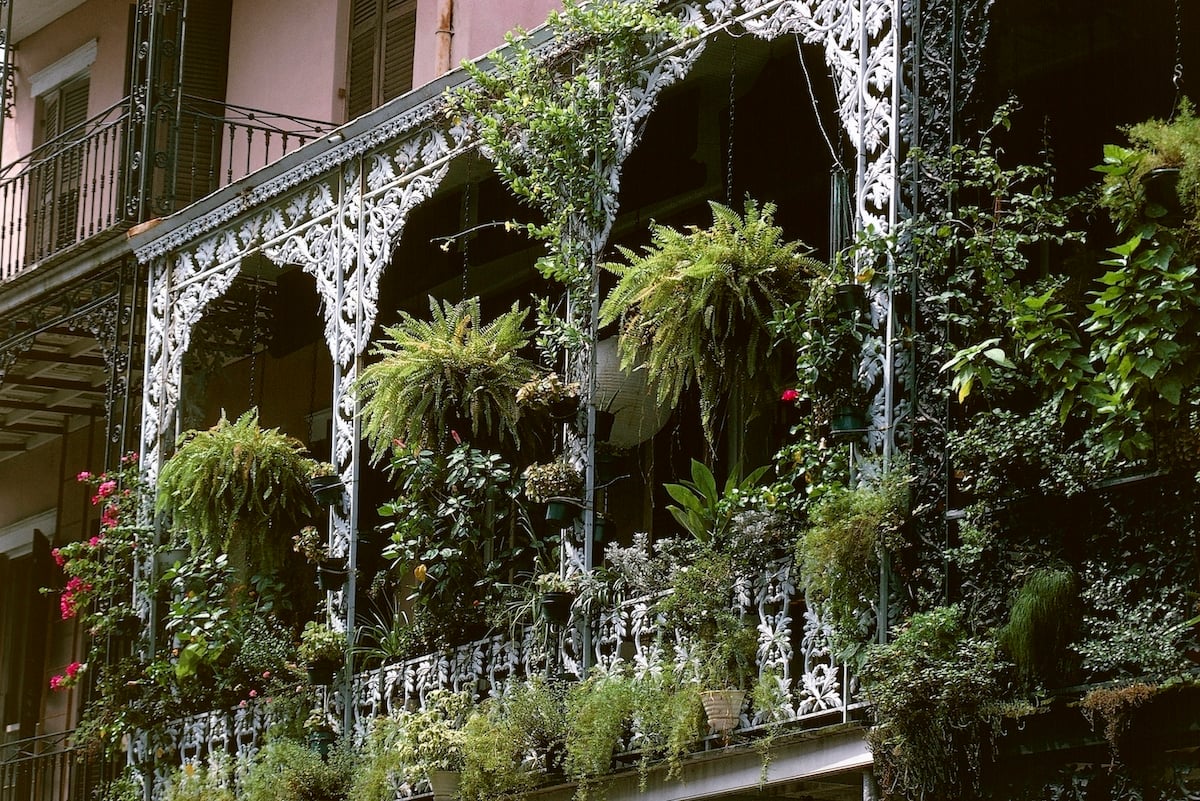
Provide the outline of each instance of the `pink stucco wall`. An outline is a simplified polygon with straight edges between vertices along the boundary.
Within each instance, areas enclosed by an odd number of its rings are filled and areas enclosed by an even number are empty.
[[[17,43],[16,66],[16,92],[14,117],[6,121],[2,162],[6,164],[30,150],[35,137],[35,104],[30,95],[30,77],[94,39],[97,43],[96,62],[92,65],[89,92],[89,118],[124,98],[128,40],[129,0],[89,0],[84,4]]]
[[[344,121],[344,102],[338,95],[343,84],[348,17],[345,0],[235,0],[232,9],[227,102],[307,118],[335,122]]]
[[[531,30],[544,22],[551,9],[561,8],[561,0],[454,0],[453,25],[450,66],[455,68],[464,60],[470,60],[503,44],[505,34],[516,26]],[[437,0],[421,0],[418,6],[417,35],[414,70],[414,86],[420,86],[437,78],[436,59]]]

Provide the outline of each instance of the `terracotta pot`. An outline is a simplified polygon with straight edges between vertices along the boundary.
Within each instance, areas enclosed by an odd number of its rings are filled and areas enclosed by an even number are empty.
[[[741,709],[746,693],[742,690],[704,691],[701,696],[710,728],[714,733],[725,738],[736,728],[739,722]]]

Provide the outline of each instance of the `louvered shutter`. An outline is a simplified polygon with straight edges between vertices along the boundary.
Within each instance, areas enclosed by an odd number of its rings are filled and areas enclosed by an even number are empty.
[[[388,6],[384,22],[382,72],[379,82],[381,88],[380,103],[385,102],[403,94],[412,88],[416,24],[416,0],[387,0]]]
[[[89,84],[87,77],[71,82],[62,88],[59,103],[61,134],[66,137],[58,162],[59,166],[57,178],[54,243],[59,247],[67,247],[81,237],[82,231],[77,231],[81,176],[83,165],[83,145],[78,143],[83,137],[83,130],[79,128],[87,119]]]
[[[229,177],[229,153],[224,153],[229,132],[210,120],[225,117],[224,105],[228,72],[231,8],[232,0],[189,0],[181,69],[182,91],[193,99],[185,101],[185,106],[204,116],[183,116],[178,133],[171,208],[162,211],[176,210],[214,191]]]
[[[352,120],[375,107],[375,79],[377,65],[379,26],[379,0],[354,0],[352,8],[348,71],[347,114]]]

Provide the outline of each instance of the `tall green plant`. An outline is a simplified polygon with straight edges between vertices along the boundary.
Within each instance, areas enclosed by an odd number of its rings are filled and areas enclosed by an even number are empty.
[[[699,389],[703,428],[711,442],[716,435],[717,411],[722,400],[733,399],[749,418],[760,401],[773,396],[777,377],[770,372],[768,359],[773,343],[768,325],[780,309],[805,300],[809,278],[821,265],[809,256],[810,248],[798,241],[785,242],[782,229],[772,222],[776,206],[747,199],[744,214],[712,201],[713,225],[706,229],[691,227],[685,232],[661,224],[651,227],[651,243],[639,253],[620,247],[626,263],[605,264],[619,281],[600,309],[601,324],[621,322],[620,354],[623,369],[646,367],[657,387],[658,400],[676,406],[684,390],[693,385]]]
[[[430,320],[422,320],[402,311],[400,324],[383,329],[387,339],[376,343],[371,354],[381,358],[364,369],[356,386],[362,405],[362,430],[377,458],[382,458],[396,440],[441,452],[452,430],[466,426],[477,436],[520,445],[520,410],[515,396],[537,368],[519,352],[529,344],[532,334],[524,326],[528,312],[516,305],[489,323],[482,322],[479,297],[471,298],[454,305],[447,300],[440,304],[430,297]]]
[[[1067,646],[1078,633],[1080,624],[1080,607],[1078,586],[1074,572],[1064,569],[1043,568],[1035,571],[1025,580],[1012,603],[1008,621],[998,634],[999,642],[1026,681],[1046,681],[1062,673],[1060,668],[1067,653]]]
[[[694,458],[691,463],[691,480],[664,484],[664,489],[678,505],[669,505],[667,509],[678,523],[694,537],[699,544],[707,547],[725,544],[735,516],[746,509],[756,497],[752,494],[767,471],[769,466],[759,467],[743,478],[738,467],[733,468],[723,487],[719,491],[717,482],[710,468]]]
[[[158,481],[157,511],[170,513],[175,526],[185,529],[193,551],[211,553],[230,552],[230,561],[246,578],[251,565],[263,572],[273,572],[285,564],[291,551],[291,536],[302,522],[316,513],[316,504],[306,484],[316,463],[307,457],[302,442],[275,429],[260,428],[257,409],[252,409],[231,423],[224,417],[208,431],[187,431],[179,438],[175,454],[163,465]]]

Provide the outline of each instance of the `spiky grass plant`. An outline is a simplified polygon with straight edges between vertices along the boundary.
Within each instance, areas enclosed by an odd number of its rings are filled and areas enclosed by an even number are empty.
[[[1008,623],[1000,630],[998,637],[1000,643],[1017,668],[1022,678],[1027,681],[1044,681],[1055,677],[1067,652],[1067,646],[1078,632],[1080,621],[1080,604],[1078,584],[1074,573],[1066,569],[1042,568],[1031,573],[1017,593],[1010,610]]]
[[[456,304],[431,298],[429,321],[402,312],[400,324],[383,329],[388,339],[375,344],[371,354],[381,358],[363,371],[356,386],[362,402],[362,430],[377,458],[382,458],[396,440],[438,451],[445,447],[449,431],[465,425],[478,437],[520,445],[520,411],[516,398],[518,391],[539,369],[519,352],[529,344],[532,334],[524,325],[528,312],[517,305],[491,322],[482,323],[478,296]]]
[[[307,482],[316,463],[307,456],[302,442],[275,429],[260,428],[257,408],[249,410],[231,424],[224,415],[216,425],[205,431],[188,431],[180,436],[175,454],[164,464],[158,480],[156,508],[160,513],[169,512],[175,525],[186,530],[192,550],[216,554],[228,551],[231,564],[243,571],[251,566],[271,572],[284,564],[291,549],[291,534],[317,510]]]
[[[621,320],[620,356],[623,369],[645,366],[656,383],[659,402],[676,406],[683,391],[693,385],[699,389],[703,427],[710,442],[716,437],[718,405],[724,398],[741,407],[748,419],[760,400],[775,393],[767,358],[773,346],[768,326],[778,308],[803,301],[808,291],[808,279],[820,265],[801,241],[784,241],[782,229],[772,223],[776,206],[747,199],[744,214],[712,201],[713,225],[706,229],[691,227],[685,232],[661,224],[651,227],[651,243],[639,253],[620,247],[627,264],[613,263],[604,266],[618,276],[618,283],[601,307],[600,320],[603,326]]]

